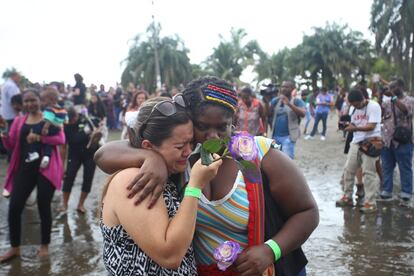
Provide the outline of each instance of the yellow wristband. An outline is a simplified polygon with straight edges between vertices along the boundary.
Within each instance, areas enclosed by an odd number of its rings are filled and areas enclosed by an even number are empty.
[[[186,187],[184,192],[184,196],[188,196],[193,197],[200,199],[201,198],[202,190],[200,188],[192,187]]]
[[[269,239],[269,240],[265,242],[272,250],[274,254],[275,258],[275,262],[279,260],[281,257],[281,250],[279,246],[273,239]]]

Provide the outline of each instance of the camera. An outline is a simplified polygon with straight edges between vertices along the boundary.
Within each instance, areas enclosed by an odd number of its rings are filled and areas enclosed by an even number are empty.
[[[342,115],[339,120],[338,124],[338,128],[339,130],[343,130],[350,124],[351,120],[351,116],[349,115]]]
[[[260,95],[265,96],[269,96],[274,97],[279,91],[279,86],[277,84],[273,84],[271,83],[266,85],[261,85],[265,87],[265,88],[260,90]]]

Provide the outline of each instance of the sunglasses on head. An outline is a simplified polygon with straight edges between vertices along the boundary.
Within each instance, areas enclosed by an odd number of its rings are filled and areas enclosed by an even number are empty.
[[[151,117],[154,111],[156,110],[162,114],[162,115],[167,117],[176,114],[177,112],[176,104],[185,109],[186,105],[183,95],[181,93],[176,95],[171,99],[165,100],[158,103],[153,107],[149,115],[145,121],[141,124],[140,131],[142,137],[143,130],[144,130],[147,123]]]

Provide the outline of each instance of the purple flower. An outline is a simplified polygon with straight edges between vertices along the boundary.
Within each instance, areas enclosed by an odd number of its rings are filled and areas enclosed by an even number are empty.
[[[237,242],[229,241],[225,241],[217,247],[214,251],[214,257],[217,262],[218,267],[220,270],[225,271],[228,267],[232,265],[233,263],[237,258],[240,252],[240,246]]]
[[[229,148],[230,153],[234,159],[239,160],[240,158],[247,161],[254,161],[257,157],[257,153],[258,155],[256,144],[255,146],[254,136],[246,132],[240,132],[231,137]]]

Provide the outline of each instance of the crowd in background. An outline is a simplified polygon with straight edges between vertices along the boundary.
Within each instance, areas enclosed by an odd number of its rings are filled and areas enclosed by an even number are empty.
[[[131,116],[136,117],[140,106],[151,97],[173,97],[179,93],[182,87],[168,89],[165,85],[151,95],[142,88],[131,83],[125,89],[120,86],[107,88],[102,84],[98,88],[94,85],[86,86],[80,74],[74,74],[75,82],[73,86],[55,82],[45,85],[38,85],[21,91],[18,86],[20,75],[15,71],[1,88],[1,113],[0,124],[2,140],[0,150],[8,156],[9,164],[3,196],[10,197],[8,222],[12,249],[0,258],[6,260],[19,254],[21,226],[20,219],[26,200],[36,186],[41,221],[42,244],[39,254],[47,254],[47,246],[50,241],[51,217],[50,205],[55,189],[63,189],[62,213],[67,210],[72,187],[80,167],[84,169],[82,189],[77,208],[80,213],[85,213],[84,203],[91,189],[96,165],[93,159],[95,151],[107,141],[108,131],[120,131],[119,139],[128,139],[128,133],[125,126]],[[235,131],[245,131],[255,135],[270,136],[291,159],[295,158],[296,143],[303,132],[306,140],[313,140],[318,133],[322,141],[326,141],[328,116],[334,109],[338,118],[338,130],[342,131],[345,151],[348,155],[342,180],[344,194],[336,206],[353,206],[353,190],[356,183],[357,203],[365,213],[376,212],[376,200],[393,200],[393,171],[397,164],[400,170],[401,192],[399,197],[403,206],[409,206],[412,194],[412,166],[413,144],[412,118],[414,110],[414,101],[404,90],[404,81],[396,80],[389,83],[381,79],[369,91],[362,85],[357,85],[348,92],[343,87],[328,91],[325,87],[311,91],[299,91],[293,80],[285,80],[274,93],[260,95],[248,86],[237,89],[238,102],[233,125]],[[30,185],[23,185],[22,175],[32,175]],[[317,128],[322,121],[322,132]]]

